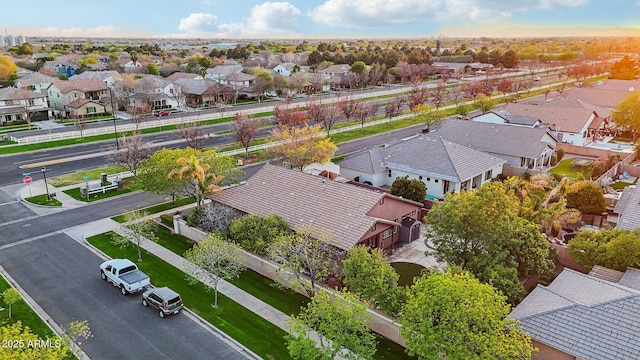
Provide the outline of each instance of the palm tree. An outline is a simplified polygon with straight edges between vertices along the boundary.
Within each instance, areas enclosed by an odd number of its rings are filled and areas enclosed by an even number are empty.
[[[547,236],[557,236],[562,228],[568,224],[574,224],[580,221],[581,217],[580,211],[576,209],[566,207],[566,199],[561,200],[553,203],[549,206],[542,209],[538,212],[538,218],[540,222],[542,230]]]
[[[219,185],[225,176],[208,173],[211,167],[209,164],[204,163],[200,163],[199,159],[194,155],[190,155],[189,157],[181,157],[176,160],[176,162],[179,166],[171,171],[166,178],[171,179],[190,179],[195,188],[195,193],[197,208],[201,208],[202,197],[213,192],[222,191]]]

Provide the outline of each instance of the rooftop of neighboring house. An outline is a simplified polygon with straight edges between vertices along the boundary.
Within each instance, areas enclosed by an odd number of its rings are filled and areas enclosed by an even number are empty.
[[[99,78],[81,78],[79,79],[54,81],[51,86],[55,86],[60,92],[64,94],[76,90],[86,92],[93,91],[97,91],[108,90],[108,86]]]
[[[538,158],[543,152],[556,147],[543,140],[544,136],[548,136],[555,141],[555,137],[550,133],[548,129],[541,127],[532,128],[520,126],[513,126],[505,124],[496,124],[457,119],[447,119],[433,134],[451,140],[468,147],[481,151],[490,153],[529,158]]]
[[[146,75],[139,79],[136,88],[139,89],[144,90],[163,89],[168,86],[172,84],[172,82],[160,76],[154,75]]]
[[[614,212],[619,214],[616,229],[633,230],[640,228],[640,193],[636,185],[625,187],[614,209]]]
[[[195,79],[181,78],[174,81],[174,83],[180,86],[182,93],[186,94],[201,95],[205,93],[210,89],[219,86],[219,83],[213,80],[209,79]]]
[[[21,100],[43,98],[47,98],[46,94],[44,94],[24,89],[20,89],[12,87],[8,87],[4,88],[0,88],[0,101],[15,100]]]
[[[640,353],[640,344],[637,340],[640,336],[640,294],[638,290],[640,283],[640,271],[629,268],[621,278],[618,284],[568,269],[564,269],[549,286],[538,285],[511,313],[510,317],[519,320],[523,330],[535,340],[578,358],[586,360],[607,360],[636,359]]]
[[[77,99],[67,105],[69,107],[68,108],[72,109],[79,108],[88,103],[93,103],[98,104],[98,102],[90,99],[80,98]]]
[[[18,79],[17,82],[19,82],[21,86],[27,86],[31,85],[51,83],[58,80],[58,78],[52,77],[38,72],[34,72],[29,74]]]
[[[421,205],[409,200],[351,185],[295,170],[269,164],[266,164],[243,184],[226,189],[222,192],[208,196],[213,200],[227,205],[246,213],[266,216],[277,214],[286,220],[293,229],[303,226],[313,227],[313,234],[319,236],[324,233],[330,234],[330,243],[337,248],[347,250],[356,245],[372,226],[378,221],[387,222],[389,221],[367,215],[380,200],[388,197],[417,206]]]
[[[592,110],[596,112],[599,116],[603,117],[607,117],[610,115],[610,111],[602,107],[595,105],[577,97],[573,96],[569,96],[569,94],[564,93],[559,96],[555,97],[549,97],[546,101],[542,100],[535,99],[527,101],[521,101],[520,104],[530,104],[548,107],[563,108],[583,109]]]
[[[580,87],[574,87],[564,90],[567,96],[578,98],[592,104],[608,109],[613,109],[632,92],[636,91],[640,91],[640,81],[636,80],[614,80],[610,79]]]
[[[115,80],[122,79],[122,76],[117,71],[113,70],[106,71],[85,71],[79,74],[74,75],[69,79],[77,79],[96,78],[105,81],[111,77]]]
[[[172,82],[174,82],[179,79],[192,79],[201,78],[200,74],[181,72],[176,72],[164,78]]]
[[[237,73],[232,73],[221,77],[222,80],[237,82],[251,81],[256,79],[254,75],[239,72]]]
[[[351,67],[350,65],[346,64],[335,64],[337,65],[332,65],[326,68],[319,70],[318,71],[322,73],[327,74],[337,75],[344,74],[350,71]]]
[[[233,64],[228,64],[218,65],[212,68],[208,68],[206,71],[207,74],[216,74],[220,76],[222,76],[229,75],[234,73],[238,73],[242,71],[243,67],[242,65],[235,63],[231,63]]]
[[[495,109],[490,112],[504,119],[506,123],[515,125],[532,126],[538,125],[540,121],[537,117],[523,116],[515,115],[504,109]]]
[[[528,104],[524,103],[510,103],[505,106],[506,110],[516,115],[523,116],[536,117],[540,119],[542,124],[554,131],[559,131],[567,133],[579,133],[587,124],[589,120],[594,113],[593,109],[569,107],[570,106],[546,106],[541,103]],[[560,102],[556,102],[555,105],[560,105]]]
[[[420,135],[403,141],[399,141],[383,147],[375,147],[347,157],[340,163],[341,167],[369,173],[378,173],[387,169],[391,169],[429,177],[433,177],[456,182],[462,182],[507,162],[497,157],[462,145],[439,136]]]

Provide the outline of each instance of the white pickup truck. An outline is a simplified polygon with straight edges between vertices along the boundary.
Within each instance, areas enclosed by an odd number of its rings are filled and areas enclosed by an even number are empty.
[[[140,270],[138,268],[133,262],[127,259],[114,259],[103,262],[100,266],[100,275],[102,279],[113,284],[113,286],[119,287],[122,294],[126,295],[130,293],[135,293],[145,289],[151,285],[149,276]]]

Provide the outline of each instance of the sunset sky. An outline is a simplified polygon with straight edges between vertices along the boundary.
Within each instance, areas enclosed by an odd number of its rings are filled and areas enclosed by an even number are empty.
[[[609,35],[640,36],[640,0],[523,0],[517,1],[489,0],[292,0],[283,2],[240,0],[234,2],[218,0],[140,0],[80,1],[60,0],[56,1],[32,0],[22,6],[3,7],[0,13],[0,24],[3,34],[34,36],[129,37],[285,38],[337,37],[424,37],[441,35],[452,36],[524,36]]]

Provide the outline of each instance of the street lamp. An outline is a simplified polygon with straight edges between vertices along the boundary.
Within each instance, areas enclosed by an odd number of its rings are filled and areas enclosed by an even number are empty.
[[[49,196],[48,185],[46,175],[46,167],[42,167],[41,170],[41,171],[43,174],[45,185],[47,197],[47,201],[50,201],[51,199],[50,194]]]
[[[113,91],[110,87],[109,89],[110,93],[110,97],[112,110],[112,114],[114,130],[116,145],[116,150],[119,151],[119,145],[117,132],[116,121],[116,116],[115,112],[114,101]]]

